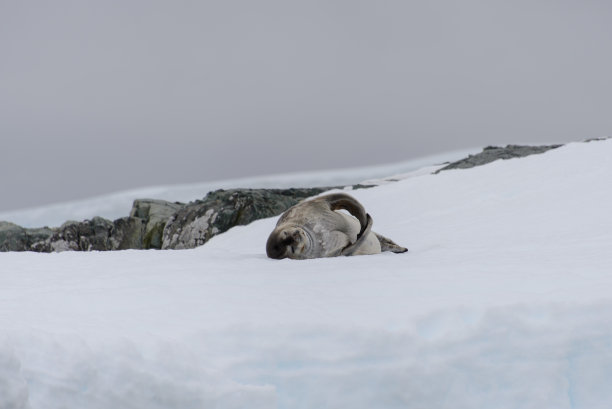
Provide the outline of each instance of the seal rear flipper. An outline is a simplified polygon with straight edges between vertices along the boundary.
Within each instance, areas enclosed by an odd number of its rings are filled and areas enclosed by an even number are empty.
[[[365,229],[362,229],[362,232],[359,233],[356,239],[355,243],[350,244],[342,250],[340,254],[346,256],[350,256],[357,252],[362,245],[363,245],[367,238],[371,230],[372,225],[373,221],[370,215],[366,213],[366,220]]]
[[[400,246],[391,240],[377,233],[374,233],[378,239],[380,243],[381,248],[381,252],[390,251],[390,252],[399,253],[403,253],[408,251],[408,249],[404,247]]]
[[[343,193],[325,195],[320,198],[329,204],[331,210],[346,210],[360,222],[360,230],[356,244],[359,240],[359,238],[366,235],[365,233],[368,223],[371,219],[367,214],[363,205],[354,198],[353,197]]]

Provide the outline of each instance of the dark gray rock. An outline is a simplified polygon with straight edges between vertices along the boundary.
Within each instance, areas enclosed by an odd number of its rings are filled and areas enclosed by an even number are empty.
[[[9,222],[0,222],[0,251],[24,251],[27,247],[27,237],[24,228]]]
[[[24,251],[28,250],[35,244],[46,240],[53,235],[53,230],[46,227],[33,229],[26,229],[12,223],[2,221],[0,224],[0,252],[13,251]]]
[[[25,229],[27,238],[28,245],[30,249],[34,248],[45,242],[52,237],[54,233],[54,229],[46,227],[42,228],[33,228]]]
[[[145,224],[145,229],[142,240],[142,248],[147,249],[153,248],[158,249],[162,249],[162,241],[163,231],[169,218],[186,205],[178,202],[169,202],[161,200],[149,199],[138,199],[134,201],[130,216],[132,218],[138,218],[144,220]]]
[[[442,171],[454,169],[465,169],[483,165],[499,159],[508,159],[524,157],[535,154],[540,154],[552,149],[558,148],[563,145],[534,146],[508,145],[505,147],[499,147],[491,146],[484,148],[481,153],[474,155],[470,155],[466,158],[451,163],[435,172],[436,174]]]
[[[40,243],[35,249],[36,251],[49,252],[53,251],[57,252],[70,250],[76,251],[108,250],[112,249],[109,240],[110,233],[113,228],[113,222],[100,217],[94,217],[93,219],[80,222],[74,221],[68,221],[54,231],[53,235],[43,243]]]
[[[94,217],[93,219],[80,222],[68,221],[58,228],[50,229],[51,234],[46,237],[41,236],[42,239],[32,243],[26,250],[41,252],[84,251],[100,251],[144,248],[142,242],[146,222],[142,219],[126,217],[112,221],[99,217]],[[38,229],[23,229],[29,232]]]
[[[600,141],[604,141],[610,139],[612,139],[612,137],[597,137],[593,138],[590,138],[585,140],[584,142],[587,143]]]
[[[108,242],[109,247],[108,250],[145,249],[143,242],[146,228],[146,220],[134,217],[125,217],[112,221],[113,225],[109,233]]]
[[[329,187],[321,188],[287,189],[242,189],[220,190],[209,193],[204,199],[189,203],[175,213],[168,221],[163,233],[162,249],[182,249],[193,248],[204,244],[214,236],[224,232],[237,225],[245,225],[255,220],[275,216],[280,214],[303,199],[316,195],[330,189]]]

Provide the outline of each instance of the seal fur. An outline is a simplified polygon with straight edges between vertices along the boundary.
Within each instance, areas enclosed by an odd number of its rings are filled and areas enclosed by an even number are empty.
[[[267,239],[266,250],[268,257],[275,259],[289,258],[296,259],[305,259],[325,257],[377,254],[383,251],[391,251],[397,253],[407,252],[407,249],[398,245],[388,238],[371,231],[373,221],[371,217],[357,200],[351,196],[343,193],[335,193],[302,202],[287,210],[279,219],[275,228]],[[352,215],[350,216],[337,210],[346,210]]]

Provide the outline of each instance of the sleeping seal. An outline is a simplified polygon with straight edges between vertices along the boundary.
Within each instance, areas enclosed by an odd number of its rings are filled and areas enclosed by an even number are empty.
[[[289,258],[294,259],[307,259],[325,257],[376,254],[385,251],[400,253],[407,252],[406,248],[400,246],[388,239],[371,231],[373,221],[362,205],[354,198],[344,193],[337,193],[323,196],[300,203],[292,207],[282,214],[267,241],[266,250],[268,257],[275,259]],[[337,211],[342,209],[347,210],[353,217]]]

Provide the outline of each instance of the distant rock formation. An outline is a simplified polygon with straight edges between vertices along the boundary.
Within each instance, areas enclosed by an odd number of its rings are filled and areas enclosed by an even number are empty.
[[[563,145],[532,146],[512,145],[508,145],[505,147],[501,147],[489,146],[484,148],[482,152],[474,155],[470,155],[466,158],[451,163],[435,172],[436,174],[442,171],[454,169],[465,169],[483,165],[490,163],[499,159],[508,159],[524,157],[535,154],[540,154],[552,149],[558,148]]]

